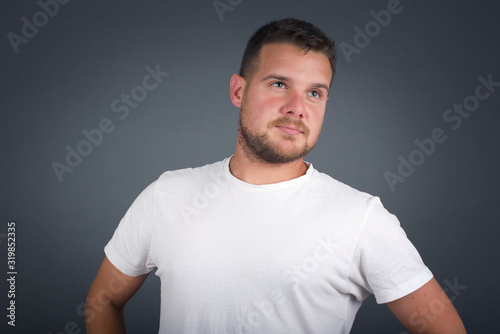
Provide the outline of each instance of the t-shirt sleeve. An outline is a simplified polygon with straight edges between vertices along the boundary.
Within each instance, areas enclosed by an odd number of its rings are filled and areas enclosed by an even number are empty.
[[[370,293],[374,294],[378,304],[386,303],[400,298],[418,289],[430,280],[433,276],[431,272],[423,262],[417,250],[407,237],[397,218],[383,207],[378,197],[374,197],[371,201],[371,206],[365,218],[365,224],[357,245],[353,261],[354,268],[351,268],[351,278],[366,289]]]
[[[154,214],[154,201],[155,181],[140,193],[121,220],[112,237],[104,249],[106,256],[113,265],[122,272],[130,276],[138,276],[142,274],[148,273],[155,268],[150,252],[152,239],[151,226],[151,218]]]

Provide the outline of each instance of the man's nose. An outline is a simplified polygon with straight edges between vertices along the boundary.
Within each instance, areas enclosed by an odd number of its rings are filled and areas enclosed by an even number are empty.
[[[306,111],[305,109],[305,105],[304,96],[298,92],[294,92],[288,96],[288,99],[283,107],[283,112],[290,117],[292,117],[302,119],[305,115]]]

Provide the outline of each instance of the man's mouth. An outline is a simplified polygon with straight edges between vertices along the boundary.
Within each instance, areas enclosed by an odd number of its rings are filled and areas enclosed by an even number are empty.
[[[300,129],[289,125],[278,125],[277,128],[278,128],[284,132],[289,135],[299,135],[303,133],[304,132]]]

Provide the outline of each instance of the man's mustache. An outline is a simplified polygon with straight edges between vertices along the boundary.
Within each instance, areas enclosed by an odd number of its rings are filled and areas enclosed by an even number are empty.
[[[300,131],[305,135],[307,136],[309,132],[308,128],[302,121],[298,120],[294,120],[286,117],[282,117],[273,121],[269,124],[269,127],[272,128],[278,126],[291,127]]]

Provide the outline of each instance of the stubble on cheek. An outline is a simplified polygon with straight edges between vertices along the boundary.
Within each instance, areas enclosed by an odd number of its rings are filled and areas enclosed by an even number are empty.
[[[306,140],[301,147],[283,148],[283,145],[288,146],[288,144],[293,145],[298,140],[297,136],[285,134],[281,134],[280,140],[287,142],[281,144],[277,142],[272,141],[268,133],[278,126],[289,126],[293,124],[294,127],[301,129],[304,133],[299,136],[309,137],[309,129],[304,126],[302,122],[296,122],[293,120],[281,118],[270,123],[267,128],[268,132],[256,133],[253,132],[245,125],[248,124],[244,111],[240,115],[238,140],[249,160],[264,162],[275,164],[279,164],[291,162],[301,158],[307,154],[311,149],[315,145],[309,146]]]
[[[252,122],[251,115],[256,113],[248,108],[246,91],[249,87],[247,86],[241,102],[239,117],[239,122],[238,141],[249,160],[278,164],[290,162],[300,159],[312,150],[318,140],[319,134],[314,138],[310,138],[310,130],[301,119],[295,119],[285,115],[269,122],[265,128],[253,130],[251,129]],[[279,126],[288,126],[299,130],[303,133],[299,135],[290,135],[276,128]],[[305,140],[302,146],[297,146],[300,138]],[[275,138],[273,142],[271,136]],[[276,133],[272,132],[280,131]]]

